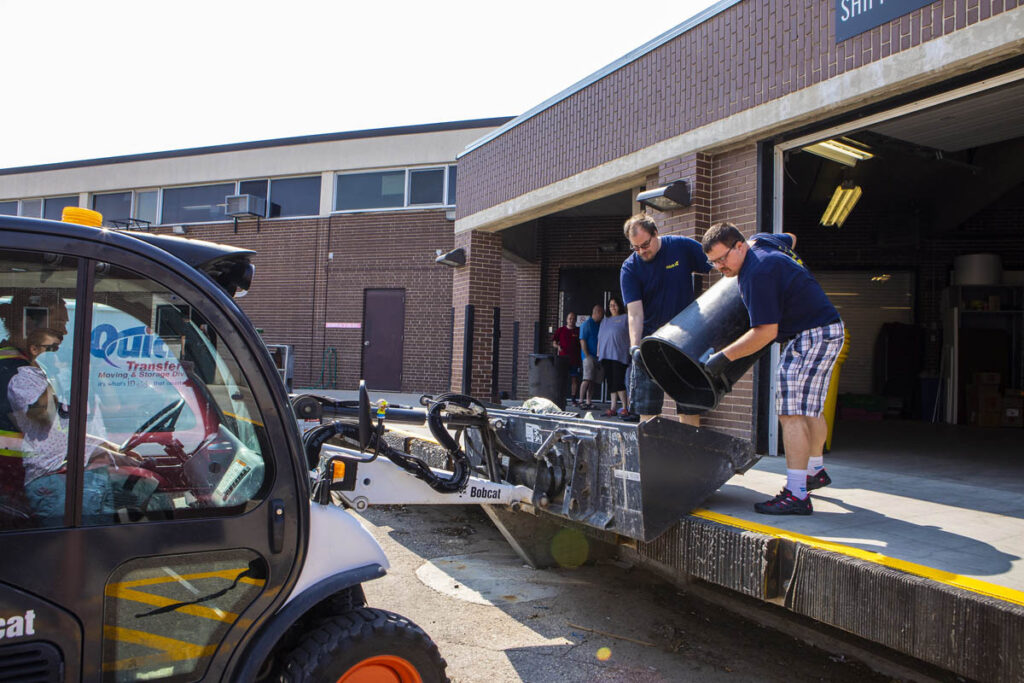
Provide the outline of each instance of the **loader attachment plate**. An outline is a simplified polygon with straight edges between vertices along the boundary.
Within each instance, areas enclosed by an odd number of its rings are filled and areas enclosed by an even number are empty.
[[[694,509],[735,474],[744,472],[758,460],[749,441],[704,428],[700,429],[660,417],[638,424],[581,419],[565,413],[541,414],[512,409],[490,411],[490,416],[504,421],[503,438],[514,442],[515,448],[535,452],[556,429],[563,435],[545,456],[564,465],[566,478],[564,491],[541,507],[547,512],[596,528],[643,541],[653,540]]]

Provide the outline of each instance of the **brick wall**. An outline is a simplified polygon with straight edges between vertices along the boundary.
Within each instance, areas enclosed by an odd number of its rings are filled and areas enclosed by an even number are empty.
[[[647,209],[658,223],[660,232],[667,234],[680,234],[700,241],[709,225],[721,221],[732,221],[748,236],[756,231],[756,202],[757,150],[755,145],[748,145],[714,155],[698,153],[664,162],[647,180],[648,187],[660,186],[683,178],[690,184],[692,204],[689,208],[666,212]],[[701,424],[740,437],[749,438],[751,434],[751,415],[753,400],[752,370],[740,380],[715,410],[702,416]],[[713,273],[703,278],[703,292],[721,276]],[[667,416],[676,414],[674,401],[666,400],[663,411]]]
[[[627,244],[622,232],[622,225],[629,216],[593,217],[561,217],[553,216],[540,220],[540,236],[542,259],[540,270],[541,326],[541,353],[551,352],[551,331],[565,323],[558,316],[558,298],[559,278],[562,270],[605,267],[618,269],[628,255]],[[609,242],[620,243],[620,250],[609,253],[599,251],[597,245]],[[589,314],[589,311],[575,311],[579,314]]]
[[[460,159],[458,216],[464,217],[677,135],[733,115],[1018,7],[1024,0],[941,0],[836,45],[834,38],[835,13],[833,0],[783,0],[772,2],[748,0],[735,5],[525,121]]]
[[[467,265],[456,269],[452,281],[452,304],[455,310],[450,389],[457,392],[467,389],[469,394],[478,398],[491,399],[495,388],[492,381],[493,335],[494,308],[501,304],[502,240],[500,234],[475,232],[458,233],[455,237],[455,245],[466,249]],[[470,375],[464,388],[464,346],[467,333],[472,337],[472,357],[469,365]],[[473,328],[466,331],[465,311],[468,304],[473,305]]]
[[[238,302],[268,343],[295,344],[295,387],[355,388],[362,373],[362,329],[326,329],[326,322],[362,323],[365,288],[404,288],[406,295],[403,359],[402,391],[439,392],[449,385],[452,284],[452,269],[434,264],[435,249],[452,249],[453,240],[452,223],[444,218],[444,210],[419,211],[336,215],[325,218],[262,221],[240,220],[236,231],[232,223],[189,226],[189,237],[224,243],[254,250],[255,278],[249,294]],[[331,348],[337,360],[336,371],[323,360]]]

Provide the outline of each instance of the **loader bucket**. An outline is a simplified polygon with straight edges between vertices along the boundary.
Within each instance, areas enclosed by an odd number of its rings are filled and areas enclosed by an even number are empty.
[[[563,492],[537,506],[549,513],[599,529],[647,542],[663,533],[701,503],[735,474],[744,472],[757,461],[750,442],[704,428],[700,429],[661,417],[639,424],[582,419],[566,413],[540,414],[510,409],[490,412],[490,416],[505,421],[498,438],[524,450],[535,451],[555,429],[568,435],[553,448],[565,464],[566,478]]]

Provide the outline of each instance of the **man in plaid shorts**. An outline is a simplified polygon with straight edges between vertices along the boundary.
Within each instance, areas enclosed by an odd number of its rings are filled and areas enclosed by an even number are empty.
[[[781,355],[776,405],[782,427],[787,469],[787,486],[773,499],[753,506],[758,513],[778,515],[809,515],[813,511],[808,491],[829,485],[831,481],[823,466],[823,449],[827,434],[827,424],[822,414],[831,374],[844,341],[844,326],[837,311],[820,286],[793,250],[797,238],[791,234],[756,234],[748,242],[733,224],[725,222],[713,225],[704,236],[702,246],[709,262],[726,277],[738,277],[741,295],[750,317],[751,328],[736,340],[708,357],[705,367],[710,376],[718,378],[731,361],[750,355],[776,340],[785,344]]]

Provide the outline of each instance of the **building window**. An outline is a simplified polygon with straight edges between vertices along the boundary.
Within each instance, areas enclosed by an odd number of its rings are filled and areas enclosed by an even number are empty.
[[[451,164],[448,168],[448,182],[446,194],[446,204],[452,206],[456,205],[456,191],[457,167]]]
[[[366,209],[403,207],[405,191],[405,170],[398,171],[346,174],[337,176],[335,209],[340,211]]]
[[[341,174],[336,175],[335,211],[400,208],[418,206],[437,206],[454,204],[455,191],[455,166],[448,167]]]
[[[264,179],[260,180],[241,181],[239,184],[239,194],[246,194],[256,196],[266,200],[268,197],[268,180]]]
[[[11,201],[4,201],[0,202],[0,215],[5,215],[16,216],[18,213],[18,200],[13,200]]]
[[[228,220],[226,213],[226,197],[235,193],[235,182],[210,185],[163,189],[162,224],[212,222]]]
[[[310,216],[319,215],[320,205],[320,194],[321,180],[319,176],[272,179],[270,183],[270,200],[268,204],[269,217]]]
[[[125,221],[131,217],[132,192],[118,192],[116,193],[98,194],[93,196],[92,208],[103,215],[103,224],[111,228],[118,224],[113,221],[118,221],[123,225]]]
[[[29,199],[21,201],[21,210],[20,215],[24,217],[29,217],[38,218],[42,217],[42,199]]]
[[[132,216],[133,218],[151,225],[158,223],[158,208],[159,190],[148,190],[135,192],[135,205]]]
[[[408,205],[419,205],[442,204],[444,199],[444,181],[445,171],[442,167],[437,169],[410,170],[409,174],[410,178],[409,198]]]
[[[44,205],[43,217],[50,220],[61,220],[63,209],[69,206],[78,207],[78,195],[48,198],[44,200]]]

